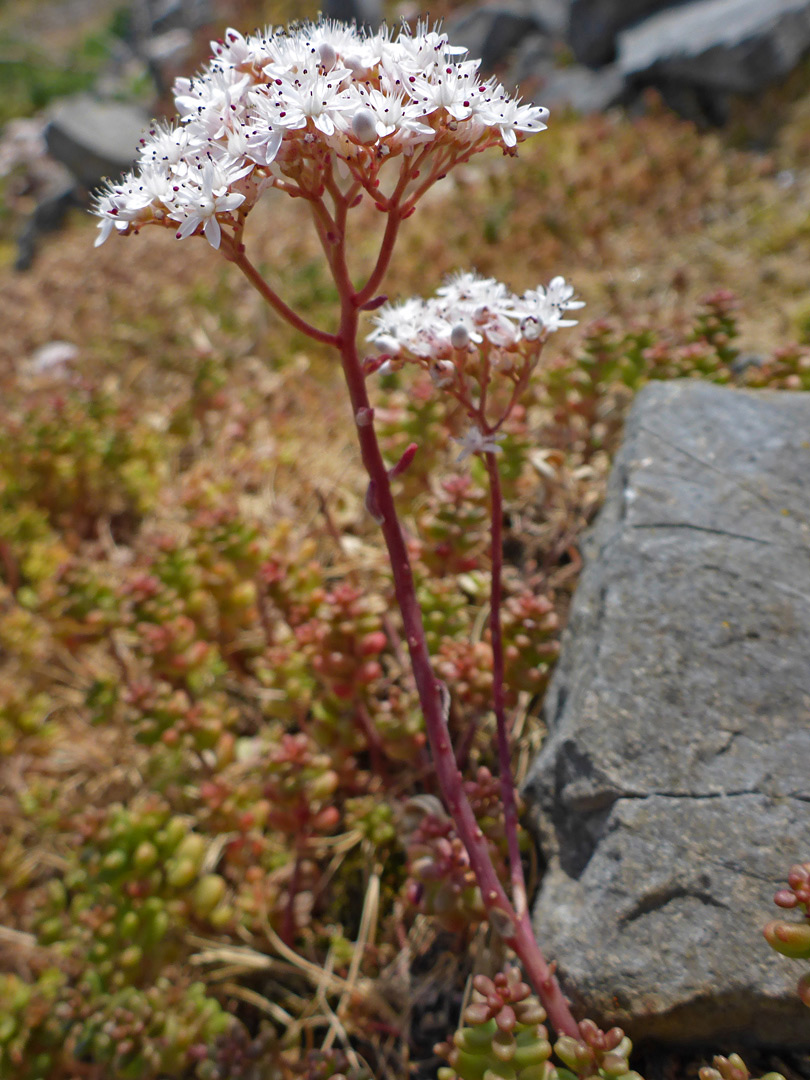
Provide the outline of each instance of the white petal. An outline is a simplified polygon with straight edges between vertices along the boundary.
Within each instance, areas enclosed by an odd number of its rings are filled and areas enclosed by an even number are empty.
[[[204,228],[205,237],[214,249],[218,249],[221,241],[221,229],[216,216],[212,215],[208,219]]]

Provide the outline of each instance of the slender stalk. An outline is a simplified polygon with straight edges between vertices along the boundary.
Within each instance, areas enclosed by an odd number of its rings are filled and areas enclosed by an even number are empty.
[[[359,307],[371,300],[378,289],[388,267],[395,243],[399,226],[402,219],[400,208],[396,206],[389,211],[385,230],[377,262],[366,283],[356,296],[355,303]]]
[[[500,781],[506,838],[508,847],[512,896],[516,912],[521,918],[527,909],[527,895],[519,844],[519,825],[511,763],[510,742],[505,708],[504,659],[501,619],[503,550],[502,522],[503,507],[500,477],[495,453],[489,452],[484,455],[489,479],[491,510],[491,562],[490,629],[493,658],[493,701],[496,718]]]
[[[296,329],[317,341],[335,347],[339,347],[339,339],[337,335],[329,333],[313,326],[294,312],[274,291],[265,281],[247,257],[242,245],[237,245],[224,233],[222,239],[223,254],[241,270],[248,280],[260,294],[278,313]]]
[[[393,498],[388,468],[382,456],[373,421],[374,417],[356,344],[359,318],[358,296],[352,285],[346,259],[345,230],[332,242],[318,229],[338,290],[342,307],[339,334],[317,336],[339,349],[360,446],[361,455],[369,480],[367,504],[381,528],[390,559],[395,591],[440,791],[467,853],[492,923],[520,959],[542,1002],[557,1033],[578,1037],[579,1029],[562,991],[533,934],[527,908],[516,912],[495,871],[485,838],[466,795],[450,737],[442,697],[444,688],[434,673],[430,659],[410,559]],[[243,256],[232,259],[246,274],[262,295],[266,295],[265,283],[258,284],[255,271]],[[342,212],[336,213],[337,220],[345,221]]]
[[[388,475],[374,430],[373,417],[356,348],[357,311],[349,296],[348,304],[344,298],[340,335],[342,340],[341,357],[356,423],[362,458],[372,486],[375,513],[379,519],[392,567],[395,592],[402,616],[406,639],[441,793],[467,851],[487,909],[505,940],[517,953],[536,988],[556,1031],[578,1037],[578,1028],[560,988],[535,939],[526,907],[520,914],[514,910],[499,880],[487,849],[487,843],[464,791],[442,707],[440,686],[431,665],[408,552],[397,516]]]

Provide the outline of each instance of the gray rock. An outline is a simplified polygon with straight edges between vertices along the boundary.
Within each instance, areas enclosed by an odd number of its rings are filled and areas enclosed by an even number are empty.
[[[571,0],[530,0],[529,8],[542,31],[558,39],[563,39],[567,32],[570,16],[570,6]]]
[[[673,0],[570,0],[566,36],[575,56],[580,62],[594,66],[605,63],[614,58],[616,46],[616,36],[618,32],[643,18],[672,5]]]
[[[810,532],[808,506],[810,395],[735,391],[697,381],[653,384],[638,395],[601,515],[586,546],[586,566],[577,591],[561,657],[546,703],[549,734],[525,788],[548,866],[535,912],[537,930],[578,1010],[604,1024],[619,1023],[633,1036],[680,1042],[810,1046],[810,1014],[794,993],[801,966],[770,951],[759,929],[778,913],[771,900],[792,865],[810,854],[810,666]]]
[[[147,10],[151,33],[158,35],[176,29],[196,29],[212,21],[216,9],[211,0],[146,0],[145,6]]]
[[[147,39],[141,46],[141,55],[146,62],[157,89],[160,94],[168,92],[172,86],[176,77],[181,74],[190,57],[193,43],[193,35],[187,28],[177,28]]]
[[[45,137],[49,153],[67,167],[80,184],[89,189],[95,188],[105,176],[116,177],[130,168],[135,158],[138,141],[149,122],[147,114],[136,105],[102,100],[83,94],[59,100],[51,111]]]
[[[366,25],[376,29],[381,23],[384,17],[383,6],[381,0],[325,0],[323,11],[327,17],[347,22],[355,22],[359,25]]]
[[[19,271],[29,270],[33,263],[39,240],[45,234],[58,230],[64,222],[70,209],[81,204],[76,191],[76,181],[68,170],[54,161],[53,182],[40,193],[34,210],[28,217],[17,241],[17,252],[14,268]]]
[[[730,93],[752,93],[786,77],[810,47],[810,1],[802,0],[694,0],[692,2],[652,17],[619,35],[618,58],[620,68],[627,78],[650,83],[660,81],[680,82]]]
[[[610,64],[596,71],[581,64],[567,67],[557,67],[550,71],[541,88],[535,96],[537,101],[550,109],[569,107],[584,115],[600,112],[623,101],[625,96],[626,82],[616,64]]]
[[[513,52],[504,80],[509,86],[519,88],[523,96],[532,96],[548,79],[556,66],[555,57],[554,41],[544,33],[534,32],[523,37]]]
[[[513,4],[509,5],[496,4],[476,7],[471,10],[462,8],[460,15],[447,21],[446,27],[450,41],[454,44],[466,46],[471,56],[480,58],[484,69],[491,70],[505,60],[512,49],[528,35],[538,30],[538,22],[528,8]]]

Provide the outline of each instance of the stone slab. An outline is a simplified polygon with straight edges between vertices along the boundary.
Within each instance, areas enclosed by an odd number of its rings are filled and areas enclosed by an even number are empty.
[[[491,70],[506,60],[512,50],[530,35],[537,32],[539,25],[532,11],[524,4],[489,4],[462,9],[447,21],[445,29],[452,44],[466,47],[471,57],[479,58],[485,71]]]
[[[729,93],[753,93],[786,77],[810,48],[810,2],[806,0],[695,0],[662,12],[618,34],[618,63],[623,74],[631,80],[683,82]]]
[[[617,32],[652,14],[672,5],[672,0],[570,0],[566,37],[578,61],[595,67],[613,59],[615,54]]]
[[[801,966],[774,954],[763,940],[760,927],[777,913],[771,899],[792,864],[810,853],[810,395],[730,390],[697,381],[652,384],[637,397],[611,477],[605,506],[585,548],[586,562],[545,709],[549,734],[525,788],[548,866],[536,909],[536,928],[578,1009],[604,1023],[620,1023],[636,1038],[653,1037],[683,1044],[706,1038],[749,1044],[810,1046],[810,1013],[794,993]]]
[[[106,176],[113,178],[130,169],[137,155],[138,141],[149,123],[149,117],[140,107],[128,103],[101,100],[88,94],[81,94],[59,100],[51,109],[45,135],[48,150],[54,158],[64,164],[83,186],[91,190]]]

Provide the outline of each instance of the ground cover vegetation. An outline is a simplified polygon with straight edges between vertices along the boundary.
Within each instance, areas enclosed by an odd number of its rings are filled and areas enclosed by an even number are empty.
[[[4,345],[0,437],[0,1075],[28,1080],[97,1078],[434,1075],[472,1077],[627,1075],[628,1041],[592,1026],[555,1040],[555,1065],[543,1010],[506,958],[486,915],[464,847],[439,798],[388,569],[353,444],[354,427],[331,352],[278,320],[200,238],[117,239],[90,257],[91,224],[77,218],[26,279],[3,270]],[[522,291],[564,268],[588,303],[589,320],[551,342],[499,445],[504,504],[503,643],[517,780],[543,738],[538,712],[579,566],[576,540],[593,516],[632,395],[651,378],[696,377],[734,385],[806,390],[810,377],[802,288],[807,108],[798,84],[784,89],[786,123],[766,153],[743,148],[759,117],[742,115],[730,138],[702,134],[651,105],[645,116],[557,120],[513,162],[490,152],[437,186],[405,228],[385,286],[392,297],[426,292],[447,271],[471,264]],[[378,435],[390,463],[418,441],[418,454],[396,482],[431,655],[453,694],[448,720],[470,800],[494,866],[507,881],[509,861],[492,712],[488,469],[482,456],[457,461],[467,422],[457,400],[439,395],[428,372],[393,370],[374,377]],[[330,326],[338,295],[299,207],[268,198],[252,212],[254,261],[307,321]],[[768,926],[769,941],[788,956],[808,956],[807,924],[782,920]],[[806,868],[795,868],[776,902],[803,918],[809,900]],[[380,238],[374,207],[359,207],[358,259],[372,259]],[[56,337],[78,345],[75,358],[49,367],[35,349]],[[719,1058],[705,1080],[747,1080],[741,1060]],[[531,841],[521,834],[530,889],[538,880]]]

